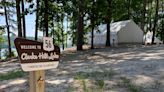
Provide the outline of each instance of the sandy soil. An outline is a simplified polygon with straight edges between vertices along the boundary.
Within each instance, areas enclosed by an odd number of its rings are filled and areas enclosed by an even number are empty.
[[[104,79],[105,83],[105,85],[104,92],[131,92],[126,86],[122,86],[120,82],[122,77],[126,78],[130,80],[131,80],[132,84],[141,88],[143,92],[164,92],[164,46],[163,45],[159,46],[128,46],[130,47],[125,46],[112,48],[105,48],[75,52],[69,52],[62,54],[61,59],[61,63],[60,63],[58,68],[57,69],[53,69],[46,71],[46,91],[44,92],[83,92],[80,83],[75,79],[74,78],[77,72],[85,72],[90,73],[96,71],[111,71],[111,70],[115,73],[116,73],[112,78],[108,79]],[[28,81],[28,76],[26,76],[26,77],[8,80],[1,81],[0,84],[0,92],[28,92],[29,88]],[[20,65],[17,63],[8,63],[4,64],[0,64],[0,74],[2,73],[6,73],[9,71],[16,70],[20,70]],[[87,79],[90,80],[92,79]]]

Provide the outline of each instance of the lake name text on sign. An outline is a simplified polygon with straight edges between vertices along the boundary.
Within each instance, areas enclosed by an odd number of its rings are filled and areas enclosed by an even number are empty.
[[[44,43],[39,42],[31,40],[29,40],[22,38],[16,38],[14,42],[17,50],[18,54],[21,64],[22,69],[25,71],[32,71],[41,70],[45,70],[53,68],[56,68],[58,66],[60,55],[60,49],[59,47],[52,44],[49,44],[49,47],[53,47],[53,49],[49,50],[45,50],[43,46]]]

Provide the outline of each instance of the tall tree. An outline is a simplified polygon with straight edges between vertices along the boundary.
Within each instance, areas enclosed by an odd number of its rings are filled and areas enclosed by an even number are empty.
[[[127,0],[127,7],[128,15],[128,19],[130,19],[131,15],[131,0]]]
[[[61,14],[61,27],[62,25],[61,30],[62,28],[61,32],[62,30],[61,36],[62,34],[62,47],[63,51],[65,47],[64,44],[64,26],[63,22],[64,18],[64,14]]]
[[[96,5],[95,7],[96,1],[97,0],[92,0],[92,4],[91,13],[91,49],[94,49],[94,35],[95,21],[95,15],[96,17],[95,12]]]
[[[8,17],[6,6],[6,2],[7,1],[3,0],[4,4],[5,17],[6,24],[7,30],[8,43],[8,44],[9,57],[11,57],[11,52],[12,54],[11,50],[11,46],[10,37],[10,30],[8,20],[9,20]]]
[[[18,37],[22,37],[22,29],[21,22],[21,18],[20,5],[20,0],[16,0],[16,6],[17,16],[17,20],[18,32]]]
[[[77,37],[77,50],[83,50],[83,46],[82,48],[83,44],[83,40],[84,26],[84,22],[83,24],[84,20],[84,0],[79,0],[78,3],[78,24]]]
[[[163,13],[162,22],[162,33],[163,45],[164,43],[164,15]],[[164,12],[164,1],[162,1],[162,12]]]
[[[45,34],[48,38],[48,7],[49,1],[45,0],[44,0],[45,10],[44,17],[45,27],[44,25],[45,29]]]
[[[36,18],[35,22],[36,20],[35,25],[35,40],[39,39],[38,38],[38,25],[39,25],[38,21],[39,17],[38,19],[39,15],[39,0],[36,0]]]
[[[21,4],[22,8],[21,11],[22,9],[22,19],[23,31],[23,37],[26,38],[26,28],[25,17],[24,4],[24,0],[21,0]]]
[[[144,28],[145,26],[145,20],[146,8],[147,0],[143,0],[143,3],[142,14],[141,27],[141,29],[145,32]]]
[[[107,28],[106,41],[106,46],[110,46],[110,26],[112,15],[112,0],[107,0],[108,6],[107,11],[108,9],[108,12],[106,16]]]
[[[154,44],[155,37],[155,33],[157,29],[158,16],[159,3],[159,0],[156,0],[156,4],[155,15],[154,20],[153,33],[152,40],[152,44]]]

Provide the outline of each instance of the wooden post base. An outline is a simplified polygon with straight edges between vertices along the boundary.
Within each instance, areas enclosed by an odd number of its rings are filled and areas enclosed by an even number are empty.
[[[29,80],[30,84],[29,82],[30,86],[30,92],[45,92],[45,71],[43,70],[39,70],[41,71],[34,71],[30,72],[30,82]]]

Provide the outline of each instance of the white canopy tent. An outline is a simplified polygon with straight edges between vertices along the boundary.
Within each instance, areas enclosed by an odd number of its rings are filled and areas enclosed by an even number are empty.
[[[3,15],[4,13],[4,9],[0,8],[0,15]]]
[[[143,41],[143,32],[133,20],[127,20],[125,21],[121,21],[110,24],[110,43],[111,45],[115,45],[125,43],[142,43]],[[100,32],[101,33],[94,32],[94,45],[105,45],[106,41],[106,24],[102,24],[104,25],[100,25],[98,28],[98,29]],[[91,42],[91,36],[89,36],[89,45]]]

